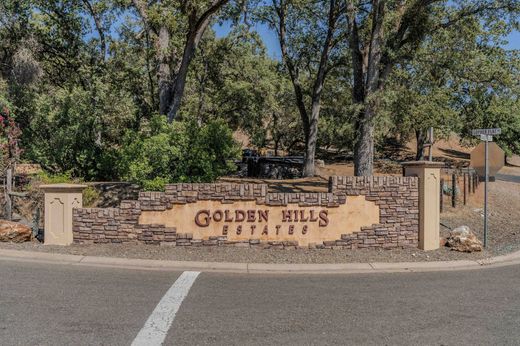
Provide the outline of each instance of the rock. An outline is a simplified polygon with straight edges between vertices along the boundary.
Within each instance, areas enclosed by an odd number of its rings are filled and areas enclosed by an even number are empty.
[[[468,226],[460,226],[451,231],[449,236],[447,240],[446,246],[450,247],[453,251],[468,252],[473,252],[482,251],[483,249],[482,243],[470,229]]]
[[[315,160],[315,165],[318,167],[325,167],[325,163],[324,160],[318,159]]]
[[[31,240],[32,236],[32,229],[25,225],[18,223],[5,220],[0,220],[0,241],[5,242],[12,242],[19,243]]]
[[[15,222],[19,222],[22,218],[19,214],[15,213],[12,213],[11,220]]]

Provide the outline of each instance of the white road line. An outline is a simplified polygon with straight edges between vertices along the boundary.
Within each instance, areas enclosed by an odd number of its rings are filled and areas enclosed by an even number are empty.
[[[184,299],[198,276],[201,272],[187,271],[182,273],[162,298],[132,343],[132,346],[153,346],[162,344]]]

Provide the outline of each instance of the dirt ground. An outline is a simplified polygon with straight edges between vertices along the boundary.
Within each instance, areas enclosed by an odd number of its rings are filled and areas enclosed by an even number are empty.
[[[495,182],[489,182],[488,225],[488,244],[490,251],[494,254],[502,254],[520,249],[520,167],[507,166],[503,168],[499,173]],[[448,230],[461,225],[467,225],[476,233],[479,239],[483,240],[483,223],[484,213],[483,209],[484,193],[484,184],[481,183],[475,195],[470,198],[467,205],[458,207],[455,209],[448,207],[441,215],[441,235],[447,236]]]

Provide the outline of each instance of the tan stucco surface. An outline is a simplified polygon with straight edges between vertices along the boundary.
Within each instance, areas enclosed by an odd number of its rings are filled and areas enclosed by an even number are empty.
[[[444,164],[433,162],[416,162],[414,163],[408,163],[405,165],[405,176],[417,176],[419,179],[419,211],[420,215],[419,226],[419,248],[423,250],[434,250],[439,248],[440,244],[440,169]]]
[[[362,226],[369,226],[379,223],[379,207],[373,202],[365,200],[365,196],[348,196],[345,204],[331,208],[317,206],[307,207],[301,207],[296,204],[290,204],[286,206],[275,206],[257,205],[255,201],[242,201],[230,204],[224,204],[219,201],[200,201],[193,203],[174,205],[172,209],[164,211],[143,211],[139,219],[139,224],[161,224],[167,227],[175,227],[178,233],[191,233],[194,239],[208,240],[210,236],[223,236],[225,226],[227,226],[227,240],[232,241],[238,241],[252,239],[258,239],[268,241],[298,241],[300,246],[305,246],[311,243],[320,243],[324,241],[332,241],[340,239],[342,234],[349,234],[360,231]],[[212,218],[216,210],[221,211],[223,216],[227,209],[228,220],[235,218],[237,210],[243,210],[246,214],[246,220],[239,222],[235,220],[226,222],[224,216],[220,221],[210,220],[209,225],[205,227],[198,226],[195,221],[198,212],[199,224],[206,224],[207,210]],[[283,221],[283,212],[287,214],[289,210],[293,219]],[[255,221],[247,221],[247,211],[255,215]],[[267,221],[259,216],[259,211],[267,216]],[[297,222],[294,217],[296,211],[298,218]],[[307,221],[301,221],[302,215]],[[295,227],[291,235],[291,226]],[[241,232],[236,231],[241,225]]]
[[[72,223],[72,212],[73,208],[82,208],[82,191],[85,185],[66,184],[42,185],[41,188],[45,191],[44,234],[44,244],[49,245],[67,245],[72,244],[73,240]]]

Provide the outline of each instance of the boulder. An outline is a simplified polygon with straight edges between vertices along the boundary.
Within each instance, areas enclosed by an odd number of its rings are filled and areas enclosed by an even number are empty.
[[[31,240],[32,236],[32,229],[25,225],[18,223],[10,221],[4,220],[0,220],[0,242],[12,242],[19,243]]]
[[[482,243],[470,229],[468,226],[460,226],[451,231],[449,236],[447,239],[446,246],[450,247],[453,251],[468,252],[473,252],[482,251],[483,247]]]

